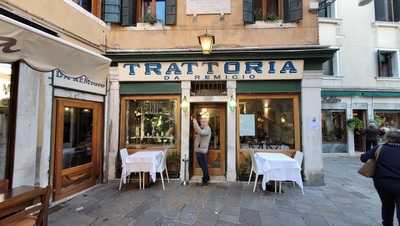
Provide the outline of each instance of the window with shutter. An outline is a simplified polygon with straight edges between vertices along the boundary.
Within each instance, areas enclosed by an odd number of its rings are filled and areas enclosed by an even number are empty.
[[[105,22],[110,23],[120,23],[121,19],[121,0],[104,0],[104,12],[103,17]]]
[[[378,76],[381,77],[392,77],[396,75],[397,77],[398,73],[398,52],[396,51],[377,50],[378,68]]]
[[[302,19],[303,17],[303,4],[302,0],[285,0],[284,3],[284,21],[285,23],[292,22],[296,22]]]
[[[389,22],[400,21],[400,0],[381,0],[377,1],[378,0],[374,1],[375,9],[375,17],[376,21],[387,21]]]
[[[165,18],[165,24],[168,25],[176,25],[177,21],[177,4],[176,0],[166,0],[166,4],[165,9],[166,13]]]
[[[253,0],[243,0],[243,19],[245,24],[253,24],[255,20],[253,12]]]
[[[121,5],[121,25],[124,26],[131,26],[135,24],[136,22],[136,0],[122,0]]]

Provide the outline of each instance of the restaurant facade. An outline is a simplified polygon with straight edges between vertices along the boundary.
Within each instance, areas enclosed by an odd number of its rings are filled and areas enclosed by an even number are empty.
[[[106,55],[112,59],[115,66],[115,83],[119,83],[119,88],[110,99],[119,99],[120,106],[119,123],[119,148],[127,148],[131,153],[141,150],[157,149],[161,147],[169,149],[167,165],[170,174],[183,180],[196,181],[202,175],[192,148],[193,134],[190,118],[204,113],[209,115],[209,122],[212,132],[208,157],[209,169],[213,181],[227,181],[248,180],[251,164],[249,149],[274,149],[293,156],[296,151],[304,151],[306,155],[304,173],[310,184],[323,184],[321,151],[318,147],[320,132],[320,103],[318,70],[313,69],[319,66],[336,50],[317,46],[308,48],[288,49],[262,49],[254,50],[234,49],[223,51],[215,50],[212,55],[204,55],[199,51],[187,57],[187,52],[151,53],[111,53]],[[183,160],[188,160],[186,166]],[[155,57],[158,53],[161,57]]]

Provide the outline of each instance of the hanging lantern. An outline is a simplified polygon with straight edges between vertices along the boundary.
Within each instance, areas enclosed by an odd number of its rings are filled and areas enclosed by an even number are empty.
[[[215,36],[211,34],[206,31],[205,33],[199,36],[198,37],[199,43],[201,46],[203,54],[211,54],[212,50],[213,50],[213,46],[215,43]]]

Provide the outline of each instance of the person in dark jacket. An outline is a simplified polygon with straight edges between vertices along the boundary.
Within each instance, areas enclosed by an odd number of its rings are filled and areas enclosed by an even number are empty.
[[[373,176],[374,185],[378,193],[382,203],[382,222],[384,226],[393,226],[393,221],[395,209],[397,209],[397,218],[400,225],[400,131],[389,131],[385,136],[385,144],[377,146],[361,156],[361,161],[366,162],[370,159],[376,158],[377,150],[380,150],[377,161],[374,178]]]
[[[384,133],[383,131],[377,128],[376,127],[374,123],[369,123],[368,128],[366,128],[363,132],[366,138],[366,152],[367,152],[373,148],[378,144],[377,139],[378,141],[378,136],[383,135]]]

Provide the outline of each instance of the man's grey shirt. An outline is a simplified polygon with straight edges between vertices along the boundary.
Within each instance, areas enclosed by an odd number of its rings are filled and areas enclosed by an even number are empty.
[[[197,123],[193,123],[194,130],[195,130],[194,149],[195,152],[204,153],[204,154],[208,153],[209,145],[211,137],[211,130],[209,126],[206,127],[202,129]]]

